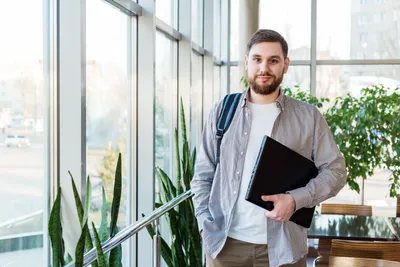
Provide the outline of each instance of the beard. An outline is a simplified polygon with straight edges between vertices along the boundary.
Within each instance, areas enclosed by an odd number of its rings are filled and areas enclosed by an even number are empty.
[[[278,76],[268,72],[254,75],[255,76],[251,78],[247,75],[249,86],[256,94],[264,95],[268,95],[274,93],[279,87],[283,79],[283,70],[281,74],[282,75]],[[268,76],[272,78],[272,82],[261,85],[257,84],[256,80],[258,76]]]

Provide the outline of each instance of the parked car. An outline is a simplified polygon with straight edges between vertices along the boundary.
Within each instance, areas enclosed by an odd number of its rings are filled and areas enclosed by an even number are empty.
[[[30,145],[31,145],[28,137],[24,135],[8,135],[5,140],[4,142],[5,146],[10,147],[30,147]]]

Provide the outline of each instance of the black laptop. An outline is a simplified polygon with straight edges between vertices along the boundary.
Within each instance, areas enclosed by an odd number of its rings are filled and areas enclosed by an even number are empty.
[[[264,136],[255,165],[254,166],[245,199],[250,202],[263,208],[269,210],[273,210],[273,202],[264,202],[261,198],[262,195],[271,195],[285,193],[290,190],[296,189],[305,186],[310,180],[318,175],[318,170],[313,162],[289,148],[280,143],[268,136]],[[309,228],[311,224],[315,208],[303,208],[296,211],[289,220],[304,227]]]

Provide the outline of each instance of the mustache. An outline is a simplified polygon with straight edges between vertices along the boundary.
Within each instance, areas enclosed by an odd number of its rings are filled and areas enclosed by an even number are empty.
[[[256,78],[260,76],[264,76],[275,77],[275,75],[271,73],[267,72],[262,72],[260,73],[255,75],[255,79]]]

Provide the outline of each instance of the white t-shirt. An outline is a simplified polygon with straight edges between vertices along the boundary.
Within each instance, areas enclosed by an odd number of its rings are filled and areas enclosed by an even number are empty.
[[[241,183],[238,200],[233,210],[233,218],[231,226],[228,233],[229,237],[246,242],[257,244],[267,244],[267,219],[265,215],[265,210],[245,200],[245,197],[253,168],[258,154],[263,137],[266,135],[270,136],[275,121],[280,111],[276,104],[277,103],[267,104],[256,104],[248,102],[248,107],[250,111],[251,124],[249,137]]]

